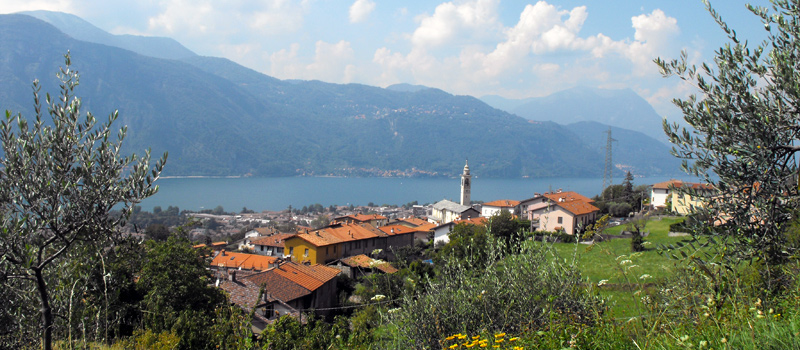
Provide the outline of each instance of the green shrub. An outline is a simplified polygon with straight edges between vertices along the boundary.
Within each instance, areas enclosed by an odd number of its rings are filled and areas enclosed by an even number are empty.
[[[599,300],[588,293],[581,283],[580,277],[575,266],[569,266],[557,259],[553,259],[548,246],[539,244],[523,245],[519,254],[508,255],[501,259],[504,249],[495,241],[490,240],[488,248],[490,264],[476,270],[462,263],[445,261],[438,279],[429,285],[426,293],[417,295],[405,294],[402,307],[388,311],[387,321],[397,330],[391,347],[408,348],[440,348],[445,338],[456,333],[483,334],[490,332],[507,332],[515,334],[544,328],[556,324],[593,324],[598,316]]]

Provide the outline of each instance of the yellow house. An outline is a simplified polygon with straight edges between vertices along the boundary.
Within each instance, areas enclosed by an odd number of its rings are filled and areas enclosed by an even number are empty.
[[[388,235],[370,224],[366,223],[336,223],[327,227],[312,231],[302,232],[284,240],[285,252],[295,262],[308,262],[312,264],[322,264],[348,256],[369,253],[376,249],[386,249]]]
[[[653,192],[657,189],[666,189],[666,202],[670,203],[672,212],[683,215],[691,213],[693,207],[701,207],[705,206],[704,197],[710,197],[713,193],[714,188],[708,184],[683,182],[679,180],[671,180],[666,182],[660,183],[653,185]],[[694,197],[680,189],[690,189],[701,195],[698,197]]]

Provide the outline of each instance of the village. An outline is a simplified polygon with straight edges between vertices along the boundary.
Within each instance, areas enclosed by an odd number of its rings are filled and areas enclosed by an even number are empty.
[[[415,205],[402,208],[372,207],[334,208],[343,214],[332,218],[328,223],[316,228],[293,223],[313,221],[313,215],[293,215],[292,211],[219,215],[200,213],[190,214],[200,221],[216,220],[222,226],[235,227],[242,224],[264,224],[246,231],[243,238],[233,242],[222,241],[197,244],[193,248],[206,250],[210,256],[209,270],[213,272],[215,286],[227,292],[234,303],[253,316],[252,325],[254,333],[258,334],[270,323],[285,315],[290,315],[302,320],[309,314],[324,317],[340,307],[337,278],[344,276],[352,281],[373,274],[393,274],[399,270],[393,265],[399,252],[412,246],[439,248],[449,243],[449,235],[456,225],[486,225],[489,220],[503,212],[530,223],[529,232],[578,236],[600,218],[601,212],[594,200],[580,193],[558,190],[540,193],[526,199],[502,199],[471,205],[472,177],[467,163],[462,173],[460,203],[444,199],[432,205]],[[710,190],[706,185],[673,180],[651,185],[646,210],[687,214],[692,206],[700,204],[688,194],[675,189],[686,188]],[[202,235],[204,229],[195,229],[194,235]]]

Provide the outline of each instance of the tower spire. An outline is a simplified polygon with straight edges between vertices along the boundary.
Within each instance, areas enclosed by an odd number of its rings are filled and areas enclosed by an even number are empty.
[[[466,206],[471,206],[471,179],[470,170],[468,164],[468,158],[465,164],[461,178],[461,197],[460,204]]]

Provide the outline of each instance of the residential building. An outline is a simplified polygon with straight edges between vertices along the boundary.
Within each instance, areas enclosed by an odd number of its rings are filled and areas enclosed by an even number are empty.
[[[432,210],[432,214],[427,220],[438,225],[458,220],[464,220],[479,217],[481,212],[471,207],[463,205],[447,200],[442,200],[433,205]]]
[[[246,249],[255,250],[256,247],[253,246],[252,242],[260,238],[261,237],[273,235],[279,233],[276,228],[266,227],[258,227],[245,233],[245,237],[239,242],[239,249]]]
[[[481,211],[481,216],[486,217],[490,217],[494,215],[499,213],[504,210],[509,212],[514,215],[518,215],[516,208],[520,203],[520,201],[510,200],[497,200],[482,204]]]
[[[651,190],[651,206],[656,209],[660,209],[669,206],[672,212],[685,215],[692,211],[692,207],[703,206],[704,204],[701,198],[696,198],[685,191],[680,190],[692,190],[704,196],[712,196],[714,189],[711,185],[707,184],[685,182],[673,179],[668,181],[654,184]]]
[[[233,302],[249,312],[255,309],[253,313],[253,324],[254,332],[258,333],[265,328],[266,324],[286,314],[298,317],[303,313],[314,311],[318,314],[323,315],[327,314],[327,309],[337,305],[337,297],[336,278],[341,272],[337,269],[321,265],[311,265],[299,264],[289,261],[281,261],[275,266],[265,271],[255,273],[233,269],[228,269],[218,272],[224,277],[216,282],[218,286],[229,293]],[[257,298],[263,287],[262,298]]]
[[[285,245],[284,241],[288,238],[294,236],[294,234],[284,233],[278,233],[270,236],[263,237],[259,237],[251,242],[253,250],[256,254],[278,257],[284,257],[285,253]]]
[[[371,253],[374,249],[387,249],[387,234],[370,224],[362,223],[336,223],[318,230],[301,232],[285,240],[286,255],[290,256],[294,261],[303,262],[310,262],[311,264],[326,263],[346,256]]]
[[[575,192],[563,192],[559,191],[554,193],[546,193],[524,201],[527,205],[528,219],[531,220],[532,230],[551,231],[562,231],[568,234],[575,234],[580,232],[584,228],[596,221],[600,210],[593,205],[593,200],[586,197]]]
[[[433,230],[433,237],[435,246],[449,243],[449,234],[457,224],[462,224],[485,225],[488,220],[484,217],[477,217],[464,220],[459,220],[450,222],[437,226]]]

